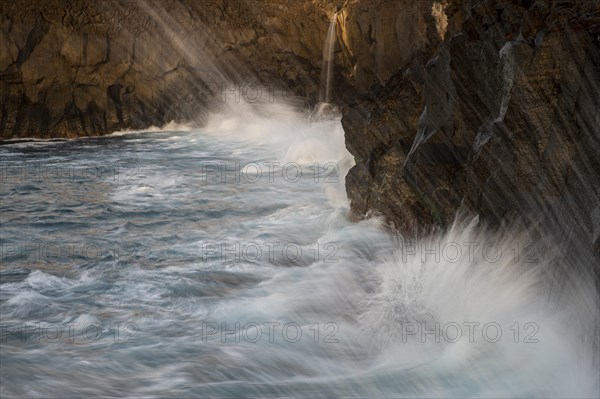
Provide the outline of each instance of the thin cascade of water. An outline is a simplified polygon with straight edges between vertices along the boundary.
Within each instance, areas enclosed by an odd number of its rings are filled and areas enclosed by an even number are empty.
[[[336,36],[337,14],[336,12],[331,19],[328,31],[323,48],[323,56],[321,73],[321,77],[319,97],[319,103],[331,103],[331,87],[333,71],[334,55]]]

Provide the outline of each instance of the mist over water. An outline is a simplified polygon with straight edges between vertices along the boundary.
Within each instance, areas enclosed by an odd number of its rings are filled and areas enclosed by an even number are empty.
[[[344,144],[344,133],[338,118],[313,121],[283,106],[273,105],[261,113],[244,107],[213,116],[205,128],[118,134],[104,138],[5,145],[0,148],[3,162],[0,291],[2,382],[0,396],[80,397],[86,395],[157,397],[417,397],[598,397],[597,294],[593,279],[573,274],[568,281],[556,270],[569,267],[555,246],[510,227],[495,232],[478,226],[477,219],[459,220],[446,232],[424,232],[413,238],[394,235],[377,216],[357,223],[350,222],[343,178],[354,163]]]

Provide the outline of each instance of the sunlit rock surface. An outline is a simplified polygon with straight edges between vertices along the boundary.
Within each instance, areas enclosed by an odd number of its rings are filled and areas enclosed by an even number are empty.
[[[254,1],[198,0],[181,1],[96,1],[11,0],[0,3],[0,96],[1,102],[0,137],[68,137],[104,134],[123,129],[137,129],[169,122],[203,121],[203,117],[213,104],[297,96],[303,98],[315,97],[318,89],[323,40],[327,31],[328,13],[336,11],[331,2],[321,5],[314,1],[294,2],[283,0]]]

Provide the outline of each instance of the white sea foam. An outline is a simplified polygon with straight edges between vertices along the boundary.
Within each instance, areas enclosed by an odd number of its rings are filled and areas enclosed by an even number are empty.
[[[80,256],[53,267],[62,274],[39,269],[0,285],[2,323],[78,323],[75,343],[60,341],[33,345],[12,335],[3,344],[3,395],[80,396],[91,390],[106,395],[234,397],[238,396],[317,397],[598,397],[597,322],[597,292],[593,278],[573,269],[566,277],[557,271],[569,269],[559,251],[542,248],[533,236],[513,228],[490,230],[480,227],[477,219],[458,220],[449,230],[402,238],[386,230],[380,217],[352,223],[347,218],[349,209],[343,178],[354,162],[346,150],[339,118],[309,122],[290,108],[278,106],[257,112],[247,107],[211,118],[206,129],[166,135],[164,141],[140,134],[136,141],[100,151],[84,150],[80,156],[118,160],[125,156],[140,167],[130,180],[92,182],[92,186],[66,181],[61,189],[93,192],[93,201],[78,205],[78,213],[63,213],[62,196],[47,214],[64,222],[46,225],[39,222],[12,222],[2,228],[43,242],[49,228],[56,242],[79,240],[78,249],[91,242],[108,249],[101,257]],[[201,169],[206,160],[232,168],[237,162],[251,180],[223,180]],[[28,194],[28,201],[6,196],[6,207],[29,206],[46,200],[47,181],[35,182],[40,188]],[[314,162],[323,166],[331,161],[338,169],[338,180],[314,179]],[[297,163],[306,174],[294,183],[281,178],[283,165]],[[258,182],[255,163],[278,162],[272,182],[264,172]],[[263,246],[262,258],[235,251],[235,244]],[[206,244],[227,244],[229,253],[206,257]],[[301,249],[303,255],[295,261],[280,252],[287,243]],[[272,261],[263,247],[271,241],[280,244]],[[35,390],[24,390],[31,375],[36,378]],[[97,330],[103,339],[85,340],[81,334],[93,335]],[[258,326],[262,326],[260,340],[251,343]],[[10,259],[3,272],[21,263]],[[141,244],[135,252],[123,244]],[[67,155],[77,160],[76,146]],[[207,336],[206,324],[217,329]],[[297,327],[303,335],[294,342]]]

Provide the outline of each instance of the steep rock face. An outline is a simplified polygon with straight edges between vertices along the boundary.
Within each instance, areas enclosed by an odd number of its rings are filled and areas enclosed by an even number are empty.
[[[317,98],[323,44],[331,15],[338,13],[334,98],[342,107],[347,146],[357,162],[346,178],[353,215],[359,218],[371,212],[381,212],[401,231],[412,231],[421,226],[448,225],[459,211],[478,214],[490,224],[519,220],[540,222],[542,226],[600,250],[599,168],[600,4],[590,0],[543,0],[516,2],[508,0],[421,1],[399,0],[258,0],[106,1],[76,0],[71,2],[10,0],[0,3],[0,137],[67,137],[102,134],[126,128],[142,128],[174,121],[202,120],[207,110],[224,102],[271,101],[286,93],[313,100]]]
[[[224,0],[144,1],[107,1],[9,0],[0,4],[0,137],[68,137],[103,134],[126,128],[142,128],[174,121],[201,120],[211,106],[226,102],[274,101],[274,97],[297,95],[311,98],[317,91],[323,41],[329,17],[337,8],[333,2],[273,0],[228,1]]]
[[[293,102],[295,97],[309,102],[317,99],[323,44],[330,19],[337,10],[338,38],[334,95],[336,103],[344,103],[358,94],[369,92],[373,85],[383,85],[404,66],[422,58],[425,50],[435,44],[436,26],[431,14],[431,1],[391,0],[262,0],[103,1],[79,0],[68,2],[56,0],[10,0],[0,4],[0,137],[70,137],[103,134],[126,128],[142,128],[167,122],[202,121],[207,110],[224,103],[284,100]]]
[[[347,76],[356,92],[361,93],[367,92],[373,85],[383,85],[405,65],[413,63],[430,47],[436,43],[435,24],[431,11],[433,1],[387,0],[371,0],[365,1],[353,0],[345,4],[338,14],[340,50],[340,62],[343,67],[341,72]]]
[[[425,60],[415,58],[378,89],[345,107],[343,120],[348,148],[355,156],[356,164],[347,177],[347,190],[354,214],[360,216],[374,210],[382,212],[401,230],[409,231],[424,223],[445,226],[451,222],[459,210],[479,214],[481,219],[492,224],[508,221],[539,222],[543,228],[572,239],[598,252],[600,228],[600,99],[600,4],[592,1],[533,1],[520,4],[499,0],[447,2],[432,6],[432,15],[441,29],[436,49],[425,48]]]

